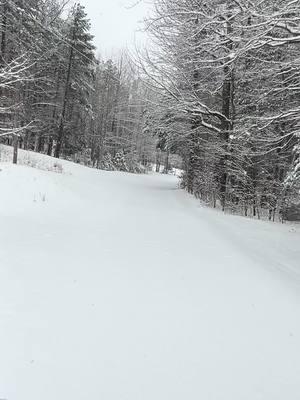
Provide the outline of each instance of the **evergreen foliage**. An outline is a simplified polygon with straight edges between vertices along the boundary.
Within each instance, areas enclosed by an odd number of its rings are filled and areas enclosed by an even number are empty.
[[[123,54],[116,60],[97,60],[88,18],[82,5],[76,3],[67,15],[63,11],[62,3],[57,0],[1,0],[0,5],[0,52],[0,88],[1,92],[0,133],[2,142],[14,144],[16,158],[18,147],[60,157],[73,159],[95,167],[128,170],[136,172],[141,170],[140,165],[145,162],[144,152],[150,153],[146,163],[152,162],[154,158],[154,139],[147,140],[143,132],[144,111],[146,107],[146,95],[144,86],[127,56]]]

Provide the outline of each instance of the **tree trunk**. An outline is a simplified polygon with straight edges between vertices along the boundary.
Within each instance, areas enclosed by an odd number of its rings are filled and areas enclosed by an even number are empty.
[[[14,135],[13,138],[13,164],[17,164],[18,158],[18,147],[19,137],[16,135]]]
[[[68,62],[68,66],[66,80],[64,93],[63,104],[60,121],[55,150],[54,156],[59,159],[64,139],[64,126],[67,108],[68,101],[68,97],[70,86],[72,68],[74,53],[75,28],[75,21],[74,21],[72,37]]]
[[[234,95],[234,76],[233,69],[231,65],[225,65],[223,69],[224,71],[224,78],[222,94],[222,113],[225,118],[223,120],[221,124],[221,128],[222,152],[220,163],[220,176],[219,180],[220,186],[220,194],[222,209],[224,212],[226,204],[226,197],[228,178],[228,172],[227,168],[228,160],[228,143],[230,135],[230,132],[233,128]],[[228,35],[232,34],[232,23],[228,21],[226,29]],[[231,51],[233,47],[231,40],[228,45],[228,51]],[[227,57],[226,62],[229,62],[229,57]],[[231,15],[228,15],[227,18],[230,19]]]
[[[164,173],[167,174],[168,174],[169,168],[169,152],[167,149],[165,159],[164,169]]]
[[[1,38],[1,57],[0,62],[2,66],[4,64],[6,49],[6,38],[7,20],[7,1],[5,0],[3,5],[2,6],[2,15],[1,28],[2,33]]]
[[[156,172],[158,173],[160,172],[161,160],[161,154],[159,149],[157,149],[156,154]]]

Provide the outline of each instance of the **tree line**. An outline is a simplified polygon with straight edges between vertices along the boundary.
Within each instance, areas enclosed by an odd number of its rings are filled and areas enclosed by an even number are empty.
[[[138,58],[141,68],[156,96],[156,100],[150,111],[149,128],[157,135],[162,146],[170,152],[181,154],[184,165],[183,186],[190,192],[214,206],[219,205],[224,209],[260,217],[263,212],[271,219],[284,214],[289,205],[299,199],[300,175],[300,0],[154,0],[154,14],[146,22],[146,29],[152,37],[152,45]]]
[[[145,22],[145,27],[152,40],[134,62],[123,52],[114,60],[97,57],[89,22],[83,6],[75,4],[69,12],[64,11],[66,2],[57,0],[0,0],[1,25],[0,40],[0,141],[14,145],[14,162],[19,147],[59,157],[68,158],[99,168],[141,172],[143,167],[156,162],[158,171],[162,162],[167,173],[172,155],[177,154],[183,161],[182,186],[206,202],[223,209],[260,217],[261,213],[267,213],[270,219],[284,215],[286,209],[299,198],[300,180],[300,108],[299,103],[300,79],[300,0],[153,0],[154,12]]]
[[[143,128],[148,93],[133,64],[127,55],[122,53],[114,60],[104,60],[96,56],[89,20],[82,5],[76,3],[68,13],[65,9],[66,2],[55,0],[0,0],[1,29],[0,34],[0,140],[4,143],[13,144],[15,150],[14,159],[16,163],[18,147],[60,157],[69,158],[98,168],[127,170],[137,172],[152,161],[155,146],[153,138],[148,136]]]

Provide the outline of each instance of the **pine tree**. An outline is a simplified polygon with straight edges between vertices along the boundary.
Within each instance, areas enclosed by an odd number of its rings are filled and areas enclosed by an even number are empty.
[[[90,25],[85,13],[84,7],[78,4],[73,9],[69,21],[68,50],[65,67],[65,75],[64,88],[62,100],[62,106],[55,150],[55,157],[59,157],[63,146],[66,154],[76,151],[81,132],[78,130],[84,126],[83,120],[90,109],[89,99],[92,88],[92,81],[95,64],[94,51],[94,46],[92,43],[92,36],[89,31]],[[76,123],[72,124],[72,119],[75,114],[77,118],[73,120]]]

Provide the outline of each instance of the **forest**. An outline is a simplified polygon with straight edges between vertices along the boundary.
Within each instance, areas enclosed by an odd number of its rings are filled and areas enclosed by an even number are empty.
[[[142,173],[155,164],[160,171],[160,163],[164,163],[164,171],[168,172],[170,155],[180,155],[182,174],[181,186],[204,202],[231,212],[257,217],[266,216],[271,220],[288,218],[299,201],[300,173],[300,51],[300,5],[298,0],[285,1],[277,0],[255,1],[241,0],[153,0],[152,13],[143,21],[143,28],[149,37],[146,46],[129,55],[125,50],[113,59],[105,59],[98,55],[94,46],[88,17],[83,6],[76,4],[67,12],[64,2],[56,0],[1,0],[0,88],[1,92],[0,141],[14,146],[14,159],[16,163],[18,147],[68,159],[98,168]]]
[[[284,217],[293,202],[299,201],[300,161],[299,156],[300,130],[300,48],[300,1],[269,0],[264,1],[230,0],[211,0],[207,1],[187,0],[156,0],[154,14],[147,22],[147,28],[155,45],[144,54],[144,70],[156,91],[159,105],[152,111],[151,125],[171,151],[181,155],[184,165],[183,186],[191,193],[214,206],[218,204],[224,209],[259,217],[263,212],[270,219]]]
[[[67,12],[64,3],[56,0],[6,0],[1,2],[1,73],[0,77],[1,99],[1,130],[2,142],[14,145],[16,156],[18,147],[72,160],[103,169],[114,169],[135,172],[142,172],[151,160],[155,140],[148,137],[143,129],[147,97],[147,90],[139,77],[133,64],[125,52],[121,52],[115,60],[109,59],[104,60],[97,55],[90,29],[90,23],[83,6],[76,4]]]

